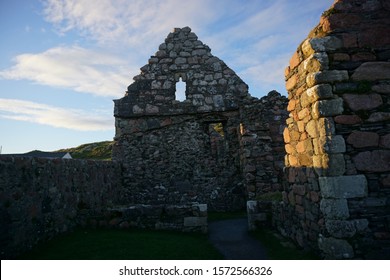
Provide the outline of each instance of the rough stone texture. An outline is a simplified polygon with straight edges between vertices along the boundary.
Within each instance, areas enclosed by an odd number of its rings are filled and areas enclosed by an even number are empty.
[[[353,111],[367,110],[371,110],[376,108],[382,105],[383,103],[381,96],[378,94],[371,94],[367,95],[363,94],[345,94],[344,93],[343,98],[349,108]]]
[[[272,208],[272,203],[270,202],[253,201],[249,200],[247,203],[248,226],[248,229],[252,231],[261,228],[265,226],[270,222],[268,217],[271,216]]]
[[[284,205],[277,208],[277,226],[283,234],[293,239],[299,244],[319,249],[328,258],[374,258],[385,259],[390,257],[389,208],[390,191],[389,187],[390,169],[389,146],[388,142],[390,113],[389,93],[390,77],[389,67],[390,51],[390,13],[388,1],[373,0],[336,0],[330,9],[323,13],[319,23],[297,49],[286,74],[289,103],[288,109],[290,113],[284,134],[287,155],[285,159],[287,182],[285,186]],[[307,190],[309,178],[305,178],[299,169],[307,170],[313,168],[315,176],[309,180],[322,188],[319,193],[308,191],[307,198],[311,199],[298,207],[297,201],[306,200],[292,193],[295,184],[304,184]],[[322,206],[317,215],[308,214],[315,220],[309,222],[301,213],[310,213],[314,203],[318,208],[318,200]],[[358,230],[352,221],[364,221],[366,230]],[[323,235],[324,243],[313,243],[313,236]],[[342,246],[340,251],[335,249]],[[347,252],[345,256],[341,251]]]
[[[124,163],[124,184],[126,188],[124,199],[131,203],[171,203],[176,204],[194,202],[207,203],[210,210],[222,211],[244,209],[246,197],[253,198],[258,194],[281,188],[284,145],[282,135],[286,115],[287,99],[274,91],[261,99],[254,98],[249,95],[247,85],[220,59],[212,55],[209,47],[198,40],[197,36],[188,27],[176,29],[169,34],[162,46],[167,48],[157,52],[141,70],[129,87],[125,96],[115,102],[116,133],[113,151],[113,159]],[[186,83],[185,101],[175,100],[176,83],[181,79]],[[174,60],[170,58],[172,50],[176,55]]]
[[[349,135],[347,139],[347,143],[352,145],[355,148],[376,147],[379,145],[379,136],[377,133],[371,132],[366,132],[354,131]]]
[[[362,152],[353,157],[353,160],[356,166],[357,170],[363,171],[374,172],[389,172],[390,170],[390,151],[388,150],[376,150],[374,151],[368,151]]]
[[[353,176],[326,177],[319,177],[319,184],[323,198],[349,198],[366,197],[368,192],[367,185],[367,181],[364,175],[355,175]]]
[[[320,204],[320,208],[326,219],[335,220],[343,220],[349,218],[349,211],[347,201],[346,199],[325,199],[325,198],[321,200]]]
[[[326,238],[322,236],[321,235],[318,241],[318,245],[320,249],[324,253],[325,257],[325,259],[349,259],[354,257],[354,252],[353,248],[347,241],[339,239],[333,238],[334,237]]]
[[[364,63],[355,70],[353,75],[352,76],[352,80],[360,81],[361,80],[367,81],[386,80],[390,80],[390,62],[368,62]],[[375,61],[375,56],[374,59]]]
[[[2,217],[0,243],[2,259],[12,258],[41,242],[48,240],[61,233],[71,230],[77,226],[84,225],[88,217],[100,215],[109,207],[117,203],[122,195],[121,188],[121,169],[120,164],[112,162],[98,161],[72,160],[34,158],[0,157],[0,212]]]

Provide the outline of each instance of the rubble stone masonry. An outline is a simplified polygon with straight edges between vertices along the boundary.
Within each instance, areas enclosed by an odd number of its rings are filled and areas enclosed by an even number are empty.
[[[287,187],[284,192],[284,203],[277,211],[277,225],[284,234],[296,240],[300,245],[319,248],[325,258],[388,258],[390,254],[390,128],[389,124],[390,116],[390,8],[389,1],[339,0],[327,11],[323,13],[319,24],[302,43],[292,57],[285,72],[289,103],[287,108],[290,113],[284,133],[286,155],[285,158]]]

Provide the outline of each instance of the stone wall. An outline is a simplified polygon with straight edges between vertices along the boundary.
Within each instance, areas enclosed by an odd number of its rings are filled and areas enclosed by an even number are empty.
[[[279,175],[282,163],[282,141],[280,125],[284,125],[283,110],[285,99],[276,92],[260,100],[249,95],[247,85],[220,59],[212,55],[209,47],[201,42],[189,27],[174,29],[160,46],[158,51],[149,60],[128,88],[125,97],[115,101],[116,136],[113,151],[113,159],[123,163],[126,192],[124,197],[128,202],[150,204],[169,203],[178,204],[192,202],[206,203],[211,211],[227,211],[244,209],[246,197],[270,189],[280,188]],[[176,85],[182,79],[186,85],[184,102],[176,99]]]
[[[320,23],[299,47],[291,59],[290,64],[286,71],[286,87],[289,93],[288,109],[290,113],[284,133],[286,156],[285,161],[287,186],[284,193],[284,202],[280,207],[276,216],[277,224],[281,231],[297,241],[301,246],[318,247],[326,258],[388,258],[390,254],[390,193],[389,184],[390,164],[389,135],[390,51],[390,7],[387,1],[339,0],[327,11],[322,15]]]
[[[84,217],[98,215],[116,203],[121,195],[121,168],[119,164],[111,162],[96,161],[32,158],[6,157],[0,157],[0,230],[1,258],[9,258],[29,249],[38,243],[49,239],[56,235],[70,230],[81,223]]]
[[[255,199],[265,193],[282,190],[284,161],[284,150],[283,131],[285,127],[285,123],[288,113],[285,108],[287,107],[287,98],[274,91],[259,99],[254,98],[243,105],[240,111],[241,115],[240,132],[240,153],[241,171],[243,175],[247,199]]]
[[[88,216],[83,219],[83,226],[94,227],[116,228],[123,229],[136,228],[156,230],[172,230],[186,232],[196,232],[207,233],[207,204],[189,203],[191,204],[171,205],[166,205],[162,204],[156,205],[148,205],[142,204],[119,206],[108,208],[99,215]]]

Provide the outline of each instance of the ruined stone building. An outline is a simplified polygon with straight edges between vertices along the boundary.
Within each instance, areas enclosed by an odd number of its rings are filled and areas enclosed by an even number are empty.
[[[208,204],[209,210],[231,210],[244,209],[247,193],[251,193],[251,197],[255,196],[257,182],[257,192],[263,191],[262,179],[268,187],[270,180],[279,189],[275,168],[281,172],[283,160],[281,151],[283,147],[281,135],[284,122],[281,117],[285,98],[277,94],[272,94],[260,103],[248,93],[248,86],[221,60],[211,54],[210,48],[199,40],[189,27],[174,29],[160,46],[158,50],[141,69],[141,74],[135,77],[133,83],[129,86],[125,97],[115,101],[116,133],[112,159],[123,162],[126,199],[133,203],[184,203],[196,201]],[[280,156],[278,167],[273,158],[267,160],[266,156],[271,156],[278,147]],[[186,86],[182,93],[184,100],[178,100],[180,82]],[[259,165],[264,165],[263,174],[259,173]],[[259,144],[255,149],[254,142]]]
[[[129,86],[124,97],[114,101],[115,133],[112,162],[30,158],[0,157],[0,254],[2,258],[11,258],[39,243],[79,226],[98,226],[123,228],[138,227],[144,228],[207,231],[207,211],[229,211],[248,208],[253,223],[269,217],[268,224],[303,248],[314,249],[322,258],[339,259],[390,259],[390,2],[386,0],[336,0],[332,7],[321,16],[320,22],[301,43],[293,55],[285,72],[288,99],[273,91],[261,99],[252,97],[245,82],[220,59],[211,54],[211,50],[187,27],[174,29]],[[264,193],[279,191],[282,198],[263,204]]]

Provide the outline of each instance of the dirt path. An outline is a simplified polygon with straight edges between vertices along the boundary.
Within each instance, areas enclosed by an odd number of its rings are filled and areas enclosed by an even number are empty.
[[[249,235],[248,230],[248,223],[246,218],[239,218],[241,219],[224,220],[220,221],[210,222],[208,226],[209,232],[209,239],[214,246],[222,253],[225,259],[238,260],[261,260],[268,259],[266,253],[264,246],[260,242]]]

